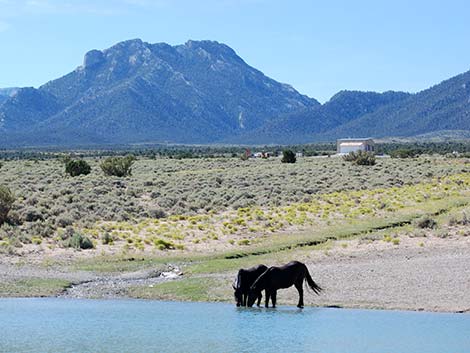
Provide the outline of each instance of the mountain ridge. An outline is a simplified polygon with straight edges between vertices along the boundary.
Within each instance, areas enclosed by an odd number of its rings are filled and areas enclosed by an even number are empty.
[[[83,63],[70,73],[46,83],[38,88],[0,90],[0,146],[42,145],[154,143],[178,143],[193,144],[228,143],[251,144],[270,143],[279,144],[324,141],[344,137],[372,136],[376,137],[421,135],[441,131],[470,130],[470,70],[417,93],[387,91],[382,93],[342,90],[323,104],[297,91],[290,85],[275,81],[249,65],[229,46],[215,41],[190,41],[174,46],[164,43],[148,43],[136,38],[115,44],[104,50],[90,50],[84,56]]]
[[[264,123],[266,119],[292,110],[319,105],[317,101],[299,93],[290,86],[275,81],[248,65],[229,46],[211,41],[189,41],[182,45],[173,46],[163,43],[152,44],[136,39],[119,43],[103,51],[93,50],[85,54],[84,63],[72,72],[58,79],[50,81],[37,89],[20,90],[15,97],[4,102],[0,110],[3,131],[11,134],[9,139],[17,140],[26,139],[34,132],[34,143],[46,143],[51,139],[69,141],[80,140],[77,135],[84,136],[91,133],[99,139],[122,143],[152,140],[169,141],[181,143],[209,142],[244,129],[251,129]]]

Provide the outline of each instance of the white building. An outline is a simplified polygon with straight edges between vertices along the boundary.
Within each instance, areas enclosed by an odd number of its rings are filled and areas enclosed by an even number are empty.
[[[337,140],[337,154],[345,154],[361,150],[364,151],[375,151],[375,144],[372,138],[359,138],[357,139],[341,139]]]

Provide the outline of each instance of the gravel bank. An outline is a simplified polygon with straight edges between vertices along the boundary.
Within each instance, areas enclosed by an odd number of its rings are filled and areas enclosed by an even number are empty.
[[[305,291],[305,305],[334,306],[358,308],[371,308],[452,312],[470,312],[470,237],[454,236],[445,240],[436,237],[420,238],[402,237],[398,246],[382,241],[365,242],[358,240],[345,241],[334,244],[333,248],[327,250],[303,251],[295,258],[306,263],[314,280],[324,288],[322,295],[316,296],[310,291]],[[157,270],[144,270],[122,274],[102,274],[70,270],[66,268],[46,268],[32,264],[25,264],[25,259],[16,263],[9,257],[0,257],[0,281],[15,281],[24,278],[42,278],[65,279],[76,283],[59,296],[78,298],[118,298],[127,296],[127,289],[132,286],[151,286],[183,275],[178,266],[170,265],[165,269]],[[296,290],[292,288],[278,292],[278,304],[296,304],[298,296]],[[232,280],[234,273],[215,274],[225,281]],[[231,289],[227,287],[227,300],[232,301]]]
[[[399,247],[382,241],[369,244],[362,244],[357,241],[349,241],[346,249],[339,246],[321,256],[313,254],[305,259],[313,277],[326,291],[319,297],[307,293],[307,303],[315,305],[336,305],[345,307],[394,309],[451,312],[470,312],[470,237],[458,237],[445,239],[434,238],[430,239],[420,239],[402,238]],[[280,295],[280,302],[292,295],[296,298],[296,292],[290,294],[286,292]]]

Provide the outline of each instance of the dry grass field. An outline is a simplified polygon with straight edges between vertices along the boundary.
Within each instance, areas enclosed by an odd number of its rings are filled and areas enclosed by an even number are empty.
[[[376,166],[357,166],[344,161],[340,158],[302,158],[295,164],[283,164],[277,159],[241,161],[235,158],[179,160],[165,159],[140,159],[134,164],[132,176],[124,178],[108,177],[103,174],[95,160],[89,160],[93,170],[88,176],[68,177],[60,160],[37,161],[8,161],[0,170],[0,185],[6,185],[15,193],[16,200],[9,216],[11,224],[4,224],[0,229],[1,252],[19,253],[24,245],[33,244],[39,249],[50,249],[61,246],[67,238],[76,233],[87,235],[102,252],[108,248],[146,251],[175,249],[202,250],[247,246],[276,232],[327,224],[345,219],[353,220],[369,215],[382,214],[395,211],[406,206],[418,205],[424,201],[440,199],[451,193],[458,193],[462,188],[452,176],[464,174],[470,170],[466,160],[424,157],[416,159],[379,159]]]

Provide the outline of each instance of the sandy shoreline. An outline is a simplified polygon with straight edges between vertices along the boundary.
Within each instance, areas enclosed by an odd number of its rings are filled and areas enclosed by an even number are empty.
[[[350,308],[361,308],[470,313],[470,237],[454,236],[443,239],[436,237],[417,238],[401,237],[399,245],[381,241],[366,241],[357,239],[337,242],[328,250],[303,251],[295,258],[306,263],[314,280],[325,289],[320,297],[306,290],[304,304],[318,306],[334,306]],[[76,284],[58,296],[64,297],[83,298],[127,298],[127,289],[132,286],[152,286],[162,282],[185,277],[177,266],[171,266],[159,269],[147,269],[119,274],[103,274],[84,271],[74,271],[67,268],[43,267],[28,263],[25,258],[21,263],[10,257],[2,256],[0,262],[0,282],[12,282],[27,278],[43,278],[66,279]],[[280,305],[297,303],[297,292],[292,288],[278,292],[278,301]],[[236,273],[227,272],[215,275],[228,283]],[[225,300],[232,301],[231,290],[227,288]]]
[[[470,312],[470,237],[441,238],[423,239],[402,238],[399,247],[383,242],[374,242],[370,244],[360,244],[357,240],[349,241],[347,249],[335,247],[329,254],[315,260],[306,260],[313,277],[326,289],[320,297],[308,296],[307,303],[322,305],[335,305],[354,308],[372,308],[448,312]]]

